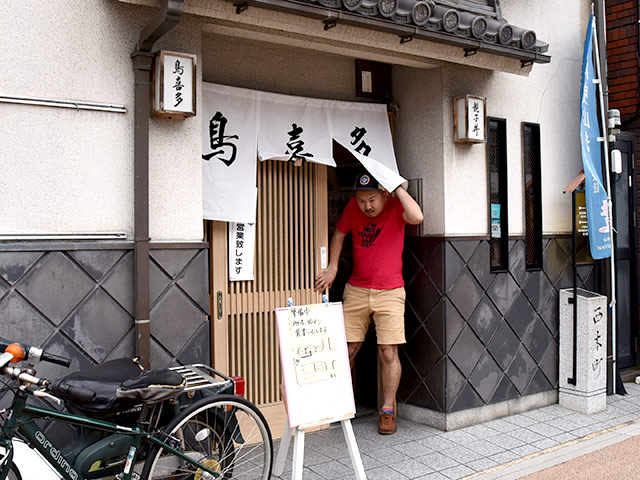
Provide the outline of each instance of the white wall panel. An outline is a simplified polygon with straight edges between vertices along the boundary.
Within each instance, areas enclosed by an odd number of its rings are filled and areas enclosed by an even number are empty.
[[[133,238],[133,169],[134,99],[133,70],[130,56],[141,29],[157,10],[122,4],[114,1],[55,0],[44,2],[27,2],[8,0],[0,4],[0,62],[7,67],[0,81],[0,93],[10,95],[123,104],[127,107],[127,114],[67,110],[46,107],[0,104],[0,136],[2,143],[0,154],[0,203],[7,209],[0,217],[0,230],[4,233],[63,233],[123,231]],[[150,143],[150,232],[152,240],[202,240],[200,145],[199,120],[152,120]],[[186,19],[163,40],[162,47],[199,54],[200,30]]]
[[[503,4],[503,14],[510,22],[535,30],[539,38],[550,43],[551,64],[534,65],[528,77],[450,65],[444,66],[444,122],[450,126],[452,113],[451,97],[467,93],[486,96],[488,115],[507,119],[509,199],[509,227],[511,236],[523,234],[523,201],[521,122],[532,122],[541,124],[542,185],[543,195],[543,231],[547,233],[571,231],[571,198],[561,192],[581,169],[579,137],[579,86],[583,44],[590,7],[587,1],[577,0],[570,2],[507,2]],[[446,234],[451,235],[488,235],[486,176],[486,157],[484,145],[453,145],[451,129],[445,129],[445,186]]]

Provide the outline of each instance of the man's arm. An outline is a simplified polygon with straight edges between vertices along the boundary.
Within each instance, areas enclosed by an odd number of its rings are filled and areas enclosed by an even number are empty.
[[[344,239],[347,235],[336,228],[330,243],[330,261],[328,267],[317,276],[315,280],[314,291],[323,291],[330,287],[336,276],[338,268],[339,261]]]
[[[404,188],[400,186],[395,191],[397,197],[400,201],[404,209],[403,216],[406,223],[413,225],[420,224],[423,220],[423,214],[419,205]]]

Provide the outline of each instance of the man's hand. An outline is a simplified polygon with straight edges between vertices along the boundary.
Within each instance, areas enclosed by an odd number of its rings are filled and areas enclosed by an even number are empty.
[[[330,247],[330,261],[327,269],[323,270],[315,279],[314,290],[317,292],[323,291],[331,286],[336,276],[338,269],[338,265],[344,239],[346,235],[336,228],[331,240]]]
[[[411,196],[401,185],[395,191],[397,197],[400,201],[404,209],[403,216],[406,223],[413,225],[415,225],[423,222],[424,217],[420,207],[416,201]]]
[[[322,271],[315,279],[314,290],[317,292],[323,291],[331,286],[336,276],[337,272],[337,268],[331,265],[329,265],[327,269]]]

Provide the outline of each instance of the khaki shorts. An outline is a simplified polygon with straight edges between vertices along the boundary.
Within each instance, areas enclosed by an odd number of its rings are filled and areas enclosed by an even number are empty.
[[[344,291],[343,300],[343,310],[347,342],[360,342],[364,341],[366,333],[369,327],[372,314],[374,319],[378,344],[389,345],[406,343],[404,329],[404,314],[405,292],[404,287],[387,290],[381,290],[359,287],[347,284]]]

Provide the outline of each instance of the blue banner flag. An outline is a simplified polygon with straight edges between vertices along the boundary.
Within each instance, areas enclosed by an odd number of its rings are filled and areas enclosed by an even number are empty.
[[[598,116],[596,94],[596,84],[592,81],[596,78],[593,59],[593,41],[595,18],[592,14],[589,24],[585,41],[582,70],[580,114],[581,116],[580,131],[582,158],[585,175],[585,186],[589,241],[591,254],[594,259],[602,259],[611,256],[611,237],[609,221],[607,196],[602,179],[602,162],[601,145],[597,137],[601,137]]]

